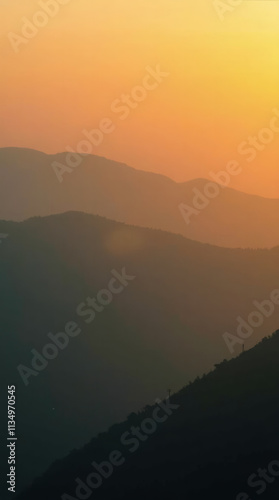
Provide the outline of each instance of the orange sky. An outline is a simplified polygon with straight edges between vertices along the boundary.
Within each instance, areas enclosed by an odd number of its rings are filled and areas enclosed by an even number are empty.
[[[46,25],[40,28],[35,36],[18,45],[18,54],[13,49],[8,33],[21,34],[23,16],[31,20],[41,8],[36,0],[1,0],[0,5],[0,26],[1,72],[0,93],[1,103],[0,146],[25,146],[48,152],[59,152],[69,146],[74,149],[83,137],[82,130],[97,128],[101,120],[108,117],[113,121],[115,130],[104,137],[103,142],[94,148],[94,153],[127,163],[138,168],[163,173],[181,182],[196,177],[208,177],[211,170],[218,172],[231,160],[237,159],[243,167],[243,173],[235,178],[230,186],[246,191],[279,198],[279,173],[277,157],[279,132],[274,133],[274,140],[260,148],[253,162],[247,162],[247,157],[237,152],[238,145],[268,127],[274,114],[272,110],[279,107],[279,73],[278,69],[279,35],[279,2],[264,0],[248,0],[226,14],[223,22],[219,19],[212,0],[117,0],[69,0],[67,5],[61,5],[53,18],[46,18]],[[147,66],[156,67],[157,63],[169,74],[155,90],[148,91],[145,99],[132,109],[125,120],[111,110],[112,103],[142,84]]]

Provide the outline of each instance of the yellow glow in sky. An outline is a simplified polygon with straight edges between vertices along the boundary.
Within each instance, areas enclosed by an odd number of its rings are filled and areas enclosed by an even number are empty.
[[[211,170],[220,171],[230,160],[239,159],[245,168],[240,176],[236,177],[232,186],[244,191],[279,197],[279,172],[277,161],[279,134],[274,133],[274,139],[261,150],[254,161],[249,163],[237,151],[239,144],[255,136],[270,123],[274,108],[279,108],[279,73],[278,69],[279,35],[279,2],[264,0],[248,0],[225,12],[222,22],[213,0],[88,0],[64,0],[65,5],[46,0],[4,1],[0,2],[1,77],[0,88],[1,107],[0,146],[18,146],[34,148],[47,152],[59,152],[69,146],[74,149],[83,136],[82,130],[97,128],[101,120],[108,117],[116,124],[114,132],[106,136],[102,143],[94,148],[94,154],[125,162],[135,167],[165,174],[181,182],[196,177],[208,177]],[[170,75],[154,90],[148,92],[144,100],[136,103],[125,120],[111,110],[112,103],[143,83],[147,65],[154,68],[158,65]],[[39,23],[42,27],[27,28],[22,18]],[[40,17],[43,5],[49,4],[47,13]]]

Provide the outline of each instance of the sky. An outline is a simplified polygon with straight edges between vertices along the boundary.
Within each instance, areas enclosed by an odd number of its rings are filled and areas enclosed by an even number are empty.
[[[0,0],[0,44],[1,66],[0,95],[1,118],[0,127],[0,147],[12,146],[34,148],[51,154],[69,149],[77,150],[77,145],[85,139],[83,130],[98,129],[104,119],[110,119],[112,132],[104,134],[101,143],[93,147],[93,154],[124,162],[136,168],[164,174],[179,182],[199,177],[210,178],[210,172],[224,171],[229,161],[236,160],[242,167],[241,174],[232,178],[231,186],[240,190],[269,197],[279,197],[279,177],[278,160],[279,130],[272,132],[271,123],[279,125],[279,71],[278,67],[279,37],[278,23],[279,0],[246,0],[222,13],[220,5],[228,4],[229,0],[217,4],[212,0],[101,0],[62,0],[51,17],[47,14],[42,18],[39,13],[45,0],[4,0]],[[159,67],[164,74],[160,82],[149,78],[149,88],[141,90],[149,72]],[[128,112],[112,111],[112,104],[121,100],[129,96]],[[258,137],[251,153],[240,153],[237,149],[247,150],[249,138]],[[26,19],[46,25],[26,31]]]

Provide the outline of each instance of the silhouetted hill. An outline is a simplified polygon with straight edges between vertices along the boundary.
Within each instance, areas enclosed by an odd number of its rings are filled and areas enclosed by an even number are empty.
[[[123,419],[127,414],[160,397],[165,397],[167,389],[177,390],[190,380],[211,369],[214,363],[231,356],[222,336],[226,331],[236,336],[237,316],[246,319],[255,308],[252,302],[268,300],[272,291],[279,288],[279,248],[268,250],[240,250],[224,249],[191,241],[179,236],[160,231],[129,226],[99,217],[80,213],[67,213],[43,218],[38,217],[22,222],[0,222],[0,232],[10,235],[0,244],[1,331],[3,342],[1,372],[4,395],[6,385],[15,384],[17,388],[18,432],[20,436],[18,451],[18,485],[24,484],[44,470],[51,462],[88,441],[92,435]],[[41,353],[47,344],[54,342],[48,337],[64,331],[67,324],[72,336],[65,349],[59,347],[56,359],[50,360],[46,368],[28,374],[26,387],[17,370],[18,364],[32,369],[33,349]],[[262,317],[262,323],[244,342],[247,349],[259,341],[267,331],[274,331],[278,322],[278,304],[269,318]],[[112,302],[94,313],[92,305],[85,306],[88,296],[92,302],[97,295],[103,303]],[[136,277],[123,286],[113,273],[122,273],[123,267],[128,276]],[[69,322],[75,322],[82,331],[77,336]],[[114,278],[112,298],[105,290]],[[243,342],[240,338],[233,354],[240,353]],[[43,366],[44,361],[38,361],[36,356],[36,366]],[[2,428],[6,426],[5,414]]]
[[[122,164],[96,156],[87,156],[80,165],[63,174],[63,182],[60,184],[52,166],[54,161],[67,166],[66,160],[67,154],[48,155],[32,150],[16,148],[0,148],[0,218],[10,220],[21,220],[38,215],[45,216],[72,210],[96,214],[129,224],[145,227],[155,228],[182,235],[195,240],[225,247],[268,248],[279,245],[279,200],[266,199],[242,193],[229,188],[222,188],[219,196],[211,202],[199,215],[192,215],[190,224],[187,225],[179,208],[182,203],[193,207],[194,189],[203,192],[208,180],[198,179],[185,183],[179,184],[164,176],[134,169]]]
[[[20,496],[18,500],[51,500],[81,498],[136,500],[179,499],[186,498],[190,500],[242,500],[255,499],[262,493],[262,498],[276,500],[279,492],[279,435],[278,431],[279,411],[278,396],[279,374],[279,331],[270,338],[265,339],[251,350],[230,361],[221,362],[214,371],[190,384],[166,401],[130,415],[126,421],[110,428],[108,432],[101,434],[82,449],[74,451],[64,460],[55,462],[45,475],[36,481],[33,486]],[[78,484],[86,488],[79,497],[75,491]],[[156,416],[162,419],[163,415],[168,415],[164,422],[155,422]],[[139,430],[141,438],[135,438],[134,428]],[[114,467],[108,465],[108,457],[114,460]],[[168,408],[167,414],[163,407]]]

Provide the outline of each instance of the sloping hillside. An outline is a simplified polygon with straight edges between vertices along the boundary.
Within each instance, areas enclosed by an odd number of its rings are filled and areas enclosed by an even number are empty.
[[[214,371],[190,384],[166,401],[157,404],[130,416],[125,422],[114,426],[107,432],[94,439],[82,450],[73,452],[64,460],[54,464],[49,471],[21,496],[19,500],[51,500],[81,498],[150,500],[154,499],[185,498],[192,500],[243,500],[254,499],[263,493],[262,498],[277,499],[279,491],[279,441],[278,426],[279,414],[278,395],[279,373],[278,357],[279,353],[279,330],[273,337],[264,340],[254,348],[233,360],[219,364]]]

